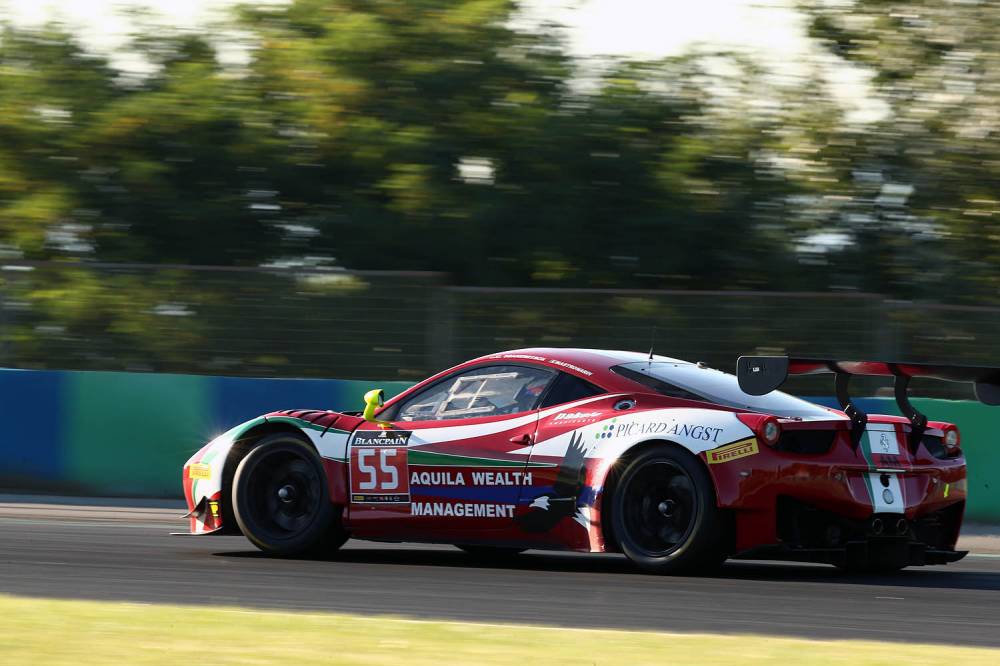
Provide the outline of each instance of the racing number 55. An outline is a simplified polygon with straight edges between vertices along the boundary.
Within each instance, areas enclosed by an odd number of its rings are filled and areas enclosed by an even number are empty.
[[[401,431],[391,431],[371,432],[363,431],[357,433],[351,447],[350,457],[351,503],[409,503],[409,489],[407,444],[410,432]]]
[[[398,461],[396,460],[398,453],[397,448],[358,448],[357,453],[357,462],[360,475],[367,476],[359,479],[358,490],[396,491],[399,487]],[[376,457],[376,453],[379,460],[378,467],[368,462],[369,458]]]

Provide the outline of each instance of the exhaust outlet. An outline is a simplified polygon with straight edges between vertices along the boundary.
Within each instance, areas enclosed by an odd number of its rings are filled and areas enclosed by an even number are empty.
[[[906,534],[909,528],[908,521],[904,518],[900,518],[896,523],[896,534],[901,535]]]
[[[874,518],[871,522],[871,531],[875,536],[881,535],[884,531],[885,527],[884,523],[881,518]]]

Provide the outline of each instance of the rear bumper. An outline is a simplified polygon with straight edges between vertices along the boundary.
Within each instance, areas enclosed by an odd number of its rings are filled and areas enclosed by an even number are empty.
[[[960,559],[968,553],[954,549],[964,510],[964,500],[935,511],[909,516],[901,513],[875,513],[863,519],[857,519],[810,505],[789,497],[779,497],[773,517],[777,536],[771,543],[744,549],[736,556],[743,559],[776,559],[827,563],[853,569],[884,569],[949,563]]]
[[[758,454],[723,464],[708,465],[716,487],[718,506],[733,513],[736,529],[734,551],[739,552],[777,544],[806,548],[839,548],[849,541],[867,541],[870,537],[908,536],[932,549],[954,550],[961,525],[966,497],[966,471],[964,458],[936,459],[920,449],[916,457],[901,459],[894,468],[867,464],[862,458],[862,452],[854,450],[840,437],[828,451],[808,455],[788,453],[761,446]],[[882,516],[885,529],[876,533],[870,529],[872,519]],[[894,527],[901,518],[907,527],[901,532]],[[832,525],[839,534],[828,534]]]
[[[962,560],[969,552],[931,547],[924,543],[897,537],[883,537],[859,541],[848,542],[839,547],[825,548],[806,548],[781,545],[763,547],[739,554],[736,559],[771,559],[832,564],[844,568],[856,570],[878,569],[891,569],[910,566],[940,565]]]

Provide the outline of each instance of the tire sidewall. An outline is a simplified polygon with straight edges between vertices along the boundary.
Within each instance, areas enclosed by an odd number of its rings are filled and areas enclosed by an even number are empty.
[[[679,573],[709,566],[720,561],[722,524],[716,504],[714,486],[708,472],[700,462],[690,452],[666,445],[650,449],[639,454],[628,464],[615,487],[612,505],[612,518],[613,532],[623,553],[633,562],[644,569],[659,573]],[[690,478],[695,489],[695,518],[683,543],[665,555],[659,556],[650,556],[632,542],[625,523],[625,490],[637,472],[656,460],[668,462],[682,469]]]
[[[280,433],[263,438],[240,462],[235,473],[232,486],[232,506],[236,521],[244,535],[262,551],[277,555],[294,555],[306,552],[320,544],[330,529],[335,517],[335,511],[330,499],[328,484],[325,471],[315,450],[301,438],[291,434]],[[296,533],[285,538],[277,538],[260,528],[249,509],[250,491],[248,480],[270,456],[279,452],[294,454],[314,467],[320,482],[320,499],[319,506],[308,526]]]

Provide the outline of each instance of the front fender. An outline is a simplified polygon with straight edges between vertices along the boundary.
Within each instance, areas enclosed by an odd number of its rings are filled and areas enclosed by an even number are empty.
[[[226,473],[231,474],[239,460],[251,448],[246,444],[274,431],[276,426],[302,434],[314,447],[321,458],[331,492],[331,500],[337,503],[346,503],[347,445],[350,434],[362,420],[356,417],[328,411],[283,411],[260,416],[238,425],[207,443],[184,464],[182,474],[183,489],[189,512],[191,534],[206,534],[220,531],[223,527],[223,503],[230,499],[223,494]]]

